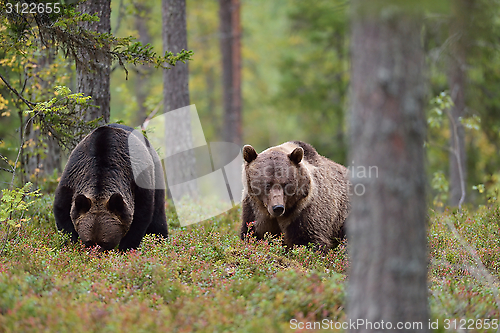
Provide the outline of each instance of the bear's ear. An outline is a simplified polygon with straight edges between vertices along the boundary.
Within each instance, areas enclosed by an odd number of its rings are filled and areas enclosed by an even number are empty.
[[[77,216],[79,216],[89,211],[91,207],[91,200],[84,195],[82,194],[78,194],[75,199],[75,210],[77,214]]]
[[[254,148],[250,145],[245,145],[243,148],[243,157],[245,161],[249,163],[256,159],[258,154],[257,153]]]
[[[296,163],[294,164],[299,164],[302,160],[304,155],[304,151],[302,147],[297,147],[288,155],[292,162]]]
[[[123,214],[125,210],[125,204],[122,195],[118,193],[114,193],[110,198],[107,203],[106,205],[108,210],[115,213],[119,215]]]

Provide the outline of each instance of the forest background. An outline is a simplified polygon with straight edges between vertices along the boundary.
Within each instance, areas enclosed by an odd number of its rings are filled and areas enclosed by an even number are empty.
[[[345,320],[345,285],[349,263],[345,244],[323,256],[303,246],[287,253],[277,241],[242,243],[237,235],[239,220],[237,209],[189,228],[179,226],[172,205],[166,207],[171,236],[166,243],[147,237],[139,250],[122,254],[112,251],[103,255],[67,242],[55,229],[52,211],[53,193],[65,158],[51,172],[29,164],[33,155],[46,161],[57,154],[33,133],[18,140],[31,113],[24,113],[29,105],[4,84],[7,80],[31,102],[42,102],[57,96],[68,97],[69,90],[43,84],[64,85],[77,94],[75,65],[61,54],[50,60],[50,66],[44,69],[41,49],[21,55],[0,49],[3,81],[0,86],[0,142],[2,189],[13,185],[22,189],[3,193],[0,239],[0,331],[116,331],[116,326],[162,332],[167,324],[179,331],[191,331],[191,327],[214,331],[231,329],[289,331],[291,320]],[[428,301],[432,320],[439,320],[439,328],[454,331],[444,320],[473,319],[473,331],[494,331],[498,327],[480,328],[474,319],[495,320],[500,310],[498,287],[500,251],[499,235],[500,213],[497,200],[499,186],[500,102],[496,94],[500,81],[498,1],[442,1],[425,12],[421,36],[427,70],[426,106],[427,136],[425,147],[429,211],[426,215],[428,262]],[[357,165],[348,159],[351,57],[350,49],[351,1],[318,1],[279,0],[275,1],[241,1],[242,51],[242,115],[243,143],[253,145],[258,151],[289,140],[302,140],[312,143],[321,154],[349,167]],[[186,1],[188,50],[194,50],[189,65],[190,102],[196,104],[207,141],[224,141],[222,62],[220,48],[219,1]],[[120,122],[137,127],[147,115],[162,108],[163,94],[162,69],[127,64],[128,73],[118,64],[112,64],[110,122]],[[162,54],[162,21],[159,1],[112,1],[111,30],[118,37],[134,36],[144,44],[150,43],[156,52]],[[31,201],[27,197],[38,195],[24,183],[31,180],[42,192],[41,198]],[[464,206],[456,210],[462,184],[466,193]],[[464,172],[458,179],[455,165],[458,154]],[[24,166],[16,162],[20,146],[26,157]],[[3,42],[11,37],[3,26],[0,35]],[[412,262],[400,262],[403,275]],[[15,184],[11,184],[11,171],[16,170]],[[82,97],[72,96],[77,103],[86,103]],[[386,14],[395,15],[389,5]],[[407,208],[395,206],[401,213]]]
[[[292,0],[263,1],[254,0],[241,3],[242,47],[242,114],[243,142],[255,146],[257,151],[291,140],[303,140],[312,144],[322,154],[344,165],[353,167],[357,161],[347,161],[347,121],[349,109],[349,3],[345,1],[314,1],[306,3]],[[453,6],[445,5],[445,9],[427,15],[422,36],[427,56],[429,85],[427,115],[429,123],[427,145],[427,171],[431,186],[430,197],[439,206],[448,203],[449,187],[458,187],[450,177],[450,127],[447,118],[451,104],[446,102],[450,97],[450,61],[453,57],[458,43],[467,51],[459,66],[463,74],[461,89],[464,95],[462,120],[465,130],[464,141],[467,201],[476,204],[485,204],[499,184],[499,100],[495,93],[499,83],[500,70],[496,64],[500,60],[495,42],[499,37],[499,21],[494,14],[498,9],[496,1],[474,1],[474,10],[464,19],[467,32],[466,37],[449,30],[453,17]],[[189,87],[191,103],[196,105],[201,119],[207,142],[222,141],[223,113],[222,68],[219,41],[221,34],[219,30],[218,1],[186,1],[188,48],[195,52],[189,64]],[[115,63],[111,78],[111,122],[119,121],[135,127],[152,111],[162,106],[162,70],[151,67],[128,65],[128,75]],[[120,37],[134,36],[145,45],[149,42],[157,53],[162,52],[161,15],[158,1],[112,1],[111,29],[114,35]],[[19,126],[19,120],[13,108],[15,104],[6,87],[2,85],[0,136],[1,140],[0,153],[13,161],[19,142],[18,134],[11,130]],[[58,74],[58,85],[65,85],[76,93],[74,65],[71,61],[68,66],[62,56],[56,62]],[[2,59],[2,67],[8,72],[21,59],[13,57]],[[50,86],[46,91],[32,91],[35,99],[46,100],[53,92]],[[443,93],[445,97],[433,98]]]

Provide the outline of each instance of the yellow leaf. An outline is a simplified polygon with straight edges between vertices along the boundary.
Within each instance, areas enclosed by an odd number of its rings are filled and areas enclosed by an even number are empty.
[[[7,108],[8,100],[7,100],[1,96],[0,97],[0,110],[5,109]],[[2,113],[2,116],[10,116],[10,112],[7,111],[7,112]]]

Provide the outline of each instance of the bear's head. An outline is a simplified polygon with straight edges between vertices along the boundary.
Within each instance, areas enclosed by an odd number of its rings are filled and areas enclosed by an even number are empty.
[[[85,245],[89,246],[99,245],[102,250],[109,250],[115,248],[128,231],[131,225],[133,218],[133,207],[129,207],[120,193],[115,193],[107,197],[102,196],[95,199],[90,198],[83,194],[76,195],[73,201],[70,214],[75,229]]]
[[[246,181],[245,185],[249,195],[257,199],[267,210],[270,215],[274,217],[286,216],[287,214],[292,212],[294,207],[304,198],[308,196],[310,190],[311,180],[306,164],[303,160],[304,154],[303,148],[292,144],[284,144],[280,146],[270,148],[258,154],[252,146],[246,144],[243,148],[243,157],[245,161],[244,170]]]

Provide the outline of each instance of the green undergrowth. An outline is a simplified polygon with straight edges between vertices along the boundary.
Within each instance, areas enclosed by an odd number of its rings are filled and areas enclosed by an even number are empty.
[[[429,276],[430,304],[434,319],[442,323],[455,320],[456,324],[452,321],[450,332],[462,331],[477,332],[497,332],[497,329],[480,327],[487,319],[500,321],[500,208],[494,206],[487,208],[483,207],[473,213],[465,210],[460,213],[447,211],[431,217],[428,238],[430,254]]]
[[[210,332],[242,331],[255,332],[289,331],[289,320],[293,318],[308,318],[313,321],[327,318],[344,319],[344,284],[346,267],[345,244],[324,256],[304,247],[285,252],[279,240],[242,242],[238,237],[239,221],[239,210],[235,209],[209,221],[186,227],[179,227],[171,210],[167,213],[171,232],[167,241],[147,235],[139,249],[122,253],[115,251],[100,253],[95,249],[85,249],[80,243],[72,244],[55,229],[51,208],[51,198],[40,201],[30,223],[11,232],[0,260],[0,332],[190,332],[198,330]],[[5,239],[5,229],[1,229],[0,240]]]
[[[290,319],[306,322],[320,321],[326,318],[335,322],[346,322],[345,295],[348,266],[346,242],[324,256],[304,246],[285,252],[279,240],[242,242],[239,238],[239,210],[235,209],[205,222],[180,228],[170,204],[167,214],[171,233],[167,241],[147,235],[139,249],[126,252],[111,251],[104,253],[69,242],[65,236],[56,231],[51,211],[53,197],[45,195],[30,210],[31,220],[17,228],[1,226],[0,234],[0,332],[231,332],[291,332]],[[476,212],[431,214],[429,224],[429,297],[433,321],[438,319],[442,332],[445,318],[500,319],[497,297],[500,255],[500,209],[484,208]],[[454,229],[463,239],[462,244],[454,233]]]

